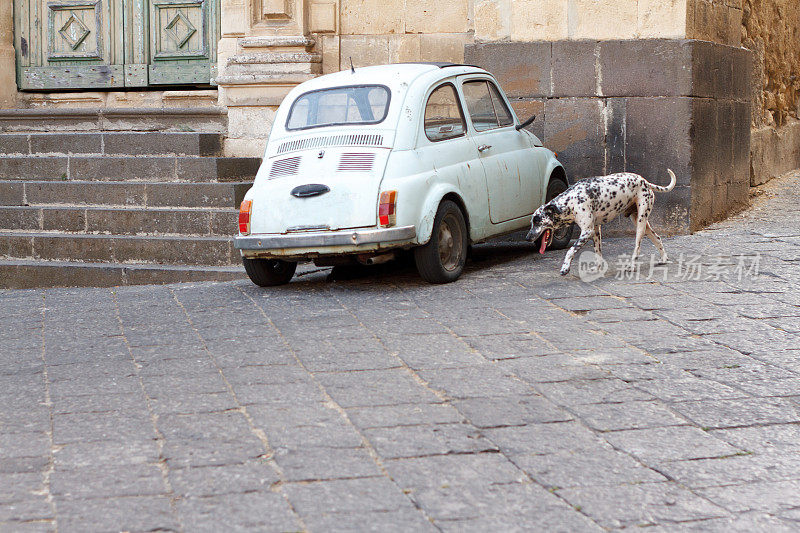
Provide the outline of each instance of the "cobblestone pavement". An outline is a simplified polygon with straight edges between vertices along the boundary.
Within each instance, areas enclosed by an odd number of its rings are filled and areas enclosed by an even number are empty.
[[[328,271],[309,272],[285,287],[263,291],[246,281],[105,289],[0,291],[0,531],[174,530],[179,531],[596,531],[651,525],[646,531],[798,531],[800,520],[800,173],[771,182],[750,211],[695,235],[664,240],[673,262],[653,279],[618,279],[610,272],[593,284],[557,275],[563,252],[535,255],[528,244],[509,242],[477,247],[467,274],[455,284],[434,287],[421,282],[410,267],[400,264],[331,281]],[[607,259],[632,249],[630,237],[606,242]],[[758,276],[741,257],[759,253]]]

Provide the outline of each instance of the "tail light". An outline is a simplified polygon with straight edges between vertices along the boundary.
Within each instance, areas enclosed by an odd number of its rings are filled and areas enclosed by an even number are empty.
[[[247,235],[250,233],[250,219],[252,203],[252,200],[244,200],[241,204],[239,214],[239,230],[240,234]]]
[[[379,214],[379,222],[380,226],[388,227],[396,224],[396,203],[397,191],[386,191],[381,193],[380,198],[378,214]]]

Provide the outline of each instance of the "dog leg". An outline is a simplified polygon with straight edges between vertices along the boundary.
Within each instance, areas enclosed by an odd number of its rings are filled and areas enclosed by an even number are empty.
[[[636,232],[635,243],[630,266],[632,270],[635,270],[635,265],[637,260],[639,256],[640,251],[641,241],[645,233],[645,230],[647,226],[647,220],[641,212],[637,217],[636,228]]]
[[[654,231],[648,220],[646,224],[645,232],[648,237],[653,243],[657,249],[660,255],[661,263],[667,263],[667,254],[660,238]]]
[[[582,230],[581,234],[573,246],[568,250],[561,268],[560,273],[563,276],[569,272],[574,255],[592,236],[595,232],[592,230]]]
[[[602,245],[601,226],[597,224],[594,228],[594,234],[593,238],[594,246],[594,251],[597,256],[602,256]]]

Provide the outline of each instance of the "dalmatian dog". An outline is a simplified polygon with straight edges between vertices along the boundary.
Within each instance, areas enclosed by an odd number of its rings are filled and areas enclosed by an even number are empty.
[[[598,256],[602,256],[601,233],[601,225],[609,222],[621,214],[628,216],[636,213],[636,236],[631,265],[638,259],[642,237],[647,235],[659,252],[662,263],[667,261],[667,256],[660,238],[653,230],[648,219],[654,204],[654,191],[663,192],[671,191],[676,183],[676,175],[667,168],[671,180],[668,186],[653,185],[638,174],[630,173],[618,173],[605,176],[591,177],[578,181],[554,199],[540,207],[533,213],[530,230],[525,239],[532,242],[542,236],[540,251],[542,254],[550,242],[554,231],[571,223],[577,224],[580,229],[580,236],[567,252],[559,274],[565,275],[569,272],[574,255],[591,237],[594,242],[594,251]]]

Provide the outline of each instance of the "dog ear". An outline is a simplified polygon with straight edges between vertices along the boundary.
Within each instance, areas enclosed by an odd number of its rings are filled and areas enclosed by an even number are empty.
[[[561,208],[556,205],[552,203],[549,203],[544,206],[544,211],[551,217],[562,214],[562,212]]]

